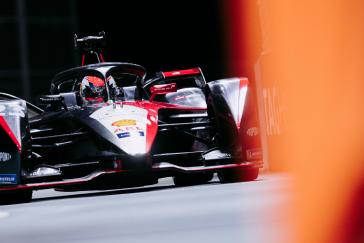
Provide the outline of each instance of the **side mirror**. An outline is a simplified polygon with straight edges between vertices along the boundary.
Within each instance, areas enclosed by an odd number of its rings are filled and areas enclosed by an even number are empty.
[[[150,88],[151,96],[149,100],[149,101],[153,101],[156,95],[172,93],[177,91],[177,87],[176,83],[168,83],[170,84],[166,84],[154,85]]]

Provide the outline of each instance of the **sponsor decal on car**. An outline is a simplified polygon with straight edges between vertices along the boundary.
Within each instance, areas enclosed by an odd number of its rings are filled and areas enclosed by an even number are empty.
[[[181,99],[186,99],[191,96],[193,95],[179,95],[181,96],[175,96],[177,97],[173,98],[174,101],[183,100]]]
[[[262,150],[259,148],[255,149],[248,149],[246,150],[247,160],[251,160],[262,159]]]
[[[130,132],[124,132],[116,134],[117,136],[117,137],[121,139],[122,138],[130,137],[130,135],[131,137]]]
[[[257,136],[259,132],[258,128],[256,127],[252,127],[248,129],[247,128],[246,134],[247,132],[247,135],[252,137],[253,136]]]
[[[17,175],[15,174],[0,174],[0,184],[16,184],[17,182]]]
[[[11,154],[10,154],[6,152],[0,152],[0,162],[5,162],[9,161],[12,157]]]
[[[137,131],[137,133],[125,132],[123,132],[116,134],[119,139],[130,137],[132,136],[130,135],[134,135],[134,136],[136,135],[143,136],[141,137],[145,136],[145,135],[144,131]]]
[[[14,102],[10,103],[0,104],[0,116],[14,116],[25,117],[25,108],[20,105],[19,102]]]
[[[141,127],[137,126],[127,126],[123,127],[119,127],[114,130],[114,134],[115,133],[130,131],[143,131],[143,129]]]
[[[124,120],[120,120],[112,123],[112,126],[118,126],[116,127],[127,126],[131,126],[136,125],[136,120],[132,119],[122,119]]]

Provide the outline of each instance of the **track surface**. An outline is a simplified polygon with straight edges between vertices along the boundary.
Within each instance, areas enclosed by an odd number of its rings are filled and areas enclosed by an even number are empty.
[[[289,205],[290,201],[287,191],[290,187],[291,179],[286,175],[271,175],[263,174],[254,182],[227,184],[220,184],[216,177],[210,184],[178,188],[174,187],[170,178],[163,179],[155,186],[133,189],[126,189],[114,191],[72,193],[56,192],[52,190],[39,191],[34,193],[34,200],[30,203],[24,204],[0,206],[0,239],[2,243],[24,242],[31,243],[61,242],[74,243],[85,242],[89,243],[100,242],[184,242],[225,242],[281,242],[289,236],[288,223],[285,217],[276,211]]]

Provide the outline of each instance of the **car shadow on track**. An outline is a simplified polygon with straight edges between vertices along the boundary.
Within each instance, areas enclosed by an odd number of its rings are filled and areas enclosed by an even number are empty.
[[[70,192],[74,194],[72,194],[51,196],[43,196],[40,198],[35,198],[30,202],[38,202],[55,200],[66,199],[82,198],[93,197],[105,196],[116,195],[128,194],[141,193],[166,190],[181,188],[192,187],[192,186],[181,187],[177,187],[174,185],[156,185],[158,186],[153,186],[133,188],[127,188],[111,190],[103,191],[90,191],[84,192],[82,191]],[[213,181],[208,183],[197,185],[194,186],[201,186],[215,184],[220,184],[219,182]],[[63,193],[71,193],[69,192],[55,192],[60,194]]]

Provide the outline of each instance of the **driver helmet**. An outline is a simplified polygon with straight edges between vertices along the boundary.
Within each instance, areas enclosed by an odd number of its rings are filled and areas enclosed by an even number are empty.
[[[82,81],[81,83],[81,87],[80,92],[81,90],[81,95],[86,101],[91,102],[103,102],[107,94],[106,90],[105,83],[101,78],[94,76],[85,76]]]

